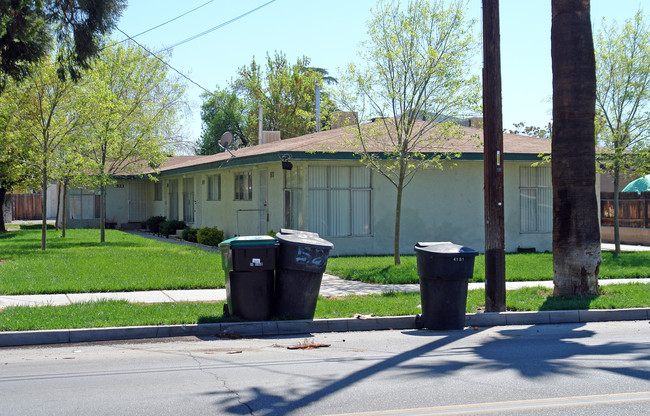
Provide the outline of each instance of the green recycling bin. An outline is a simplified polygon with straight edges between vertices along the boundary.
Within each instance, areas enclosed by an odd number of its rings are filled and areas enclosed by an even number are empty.
[[[278,245],[276,239],[266,235],[261,236],[239,236],[226,240],[219,244],[222,258],[222,264],[225,275],[227,302],[224,306],[224,315],[237,316],[246,320],[257,321],[267,320],[271,318],[273,311],[274,287],[274,274]]]

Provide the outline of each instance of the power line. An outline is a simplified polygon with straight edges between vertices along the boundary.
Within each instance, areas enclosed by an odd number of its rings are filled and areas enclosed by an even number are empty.
[[[132,37],[123,40],[122,42],[128,39],[132,39],[137,37],[154,30],[174,21],[184,16],[197,10],[214,1],[215,0],[210,0],[195,8],[175,17],[165,22],[144,31],[132,36]]]
[[[155,54],[146,48],[146,47],[139,43],[123,31],[117,26],[116,29],[130,40],[150,55],[171,69],[190,82],[206,92],[210,94],[214,94],[213,93],[187,76],[172,66],[164,60],[160,58],[157,54]]]
[[[205,31],[190,37],[158,51],[155,53],[159,53],[167,51],[175,47],[183,44],[203,36],[214,31],[234,22],[248,15],[253,13],[270,4],[277,0],[271,0],[266,3],[261,5],[238,16],[225,22],[211,28]]]
[[[234,22],[276,1],[277,0],[271,0],[266,3],[248,11],[236,17],[218,25],[199,34],[193,36],[164,49],[162,49],[154,53],[138,42],[133,38],[179,18],[215,0],[211,0],[171,20],[132,37],[123,31],[119,27],[115,28],[127,38],[122,41],[130,40],[140,47],[146,52],[158,60],[185,79],[187,80],[209,94],[213,94],[213,93],[184,74],[159,57],[158,54],[165,52],[172,48],[188,42],[211,32]]]

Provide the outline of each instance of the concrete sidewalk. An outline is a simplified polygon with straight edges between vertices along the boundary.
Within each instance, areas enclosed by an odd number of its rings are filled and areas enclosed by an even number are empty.
[[[408,330],[417,329],[414,316],[382,317],[371,317],[361,316],[356,318],[250,322],[110,328],[93,328],[29,331],[0,331],[0,347],[30,345],[141,339],[187,336],[217,338],[277,336],[329,332],[380,330]],[[579,323],[601,321],[650,320],[650,308],[615,310],[589,310],[487,313],[466,314],[466,325],[472,327],[488,326]],[[177,290],[138,292],[45,295],[23,296],[0,296],[0,308],[15,305],[64,305],[101,299],[123,299],[130,302],[145,303],[201,301],[216,301],[225,300],[225,289],[206,290]],[[407,292],[419,292],[419,285],[378,285],[344,280],[330,275],[324,275],[320,293],[324,296],[340,296],[354,293],[365,294],[400,291]],[[507,282],[507,288],[512,289],[521,287],[540,286],[552,287],[552,282]],[[650,279],[621,279],[609,280],[601,279],[600,285],[635,282],[650,283]],[[470,289],[483,288],[483,283],[470,283]]]
[[[125,300],[131,303],[146,303],[199,302],[222,301],[226,300],[226,289],[201,289],[199,290],[167,290],[124,292],[83,293],[34,295],[0,295],[0,309],[11,306],[61,306],[75,303],[92,302],[100,300]],[[378,294],[386,292],[419,292],[419,284],[386,285],[365,283],[345,280],[332,275],[324,274],[319,295],[326,297],[354,294]],[[529,281],[527,282],[506,282],[506,289],[510,290],[525,287],[535,287],[540,286],[553,288],[553,281]],[[598,284],[603,285],[621,283],[650,283],[650,279],[600,279]],[[469,290],[485,288],[485,283],[469,283]]]

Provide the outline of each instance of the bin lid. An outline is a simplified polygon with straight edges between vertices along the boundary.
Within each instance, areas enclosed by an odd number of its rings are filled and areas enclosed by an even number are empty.
[[[472,255],[474,256],[478,255],[478,251],[475,250],[468,247],[452,243],[453,242],[418,242],[415,246],[415,251],[422,251],[426,252],[435,253],[444,256],[452,256],[460,254],[468,255]]]
[[[219,247],[239,247],[262,246],[272,246],[277,245],[277,240],[271,236],[265,235],[261,235],[257,236],[239,236],[223,241],[219,245]]]
[[[301,245],[305,245],[319,247],[328,249],[332,249],[334,246],[332,243],[319,237],[317,233],[307,232],[303,232],[296,230],[289,230],[293,232],[288,234],[280,233],[276,234],[276,237],[281,244]]]
[[[314,232],[310,232],[301,230],[297,230],[291,229],[281,228],[280,230],[280,234],[304,234],[315,237],[320,237],[318,233]]]

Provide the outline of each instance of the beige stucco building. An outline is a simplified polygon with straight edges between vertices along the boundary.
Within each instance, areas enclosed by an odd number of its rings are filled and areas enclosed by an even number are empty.
[[[341,128],[208,156],[184,156],[172,158],[158,171],[158,182],[140,178],[123,178],[107,191],[107,221],[121,227],[137,224],[154,215],[183,220],[192,227],[217,226],[225,231],[225,236],[260,234],[285,227],[314,231],[335,244],[332,255],[375,254],[391,254],[393,248],[396,190],[394,186],[380,174],[364,166],[350,147],[351,130]],[[465,127],[465,137],[425,151],[430,152],[461,151],[460,157],[446,163],[443,170],[435,169],[420,171],[404,191],[401,221],[401,253],[410,254],[417,241],[450,241],[484,251],[483,166],[482,130]],[[550,166],[533,166],[541,153],[550,153],[550,140],[504,134],[504,194],[506,252],[514,252],[521,248],[550,251],[552,244],[552,194]],[[79,225],[94,226],[95,216],[96,198],[93,192],[74,195]]]

